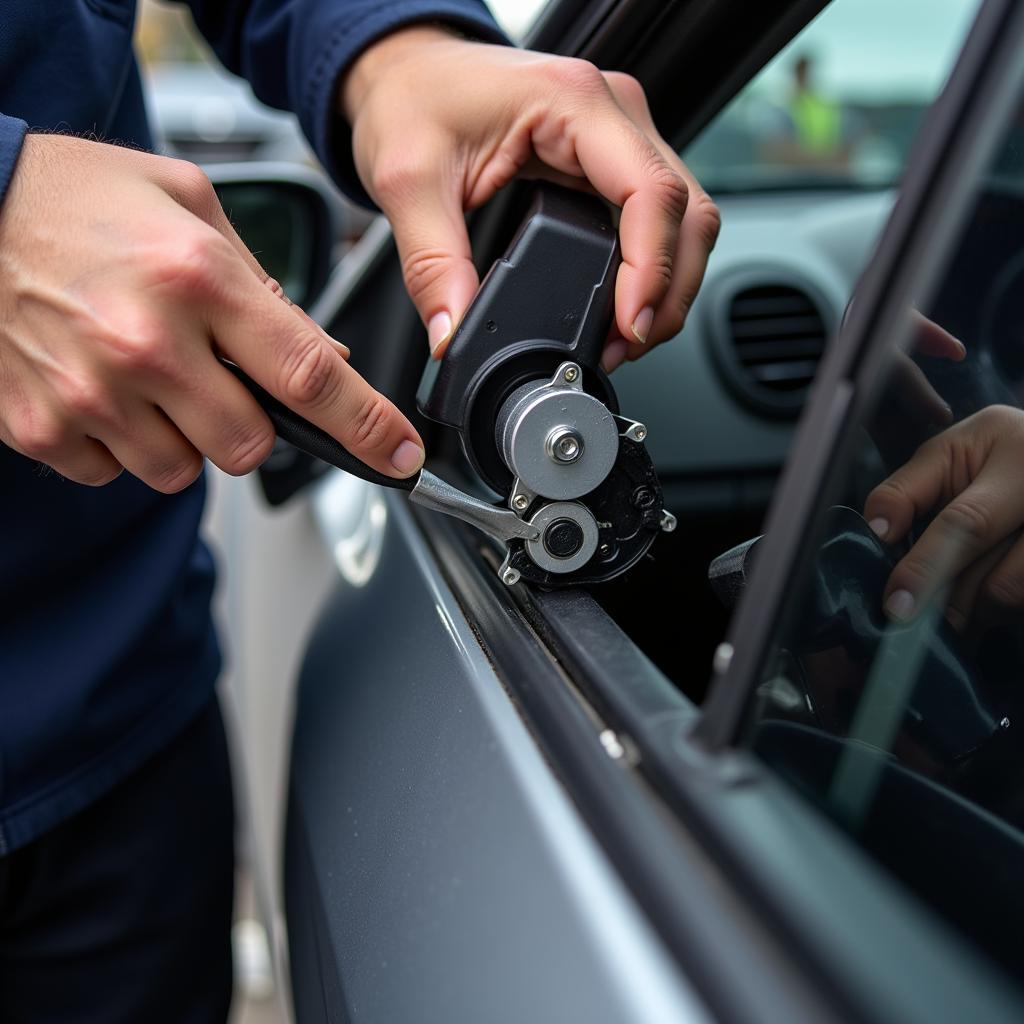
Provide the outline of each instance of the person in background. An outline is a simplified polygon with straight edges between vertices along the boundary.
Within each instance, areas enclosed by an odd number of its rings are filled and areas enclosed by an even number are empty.
[[[275,434],[266,416],[217,357],[228,356],[271,393],[327,431],[373,468],[397,478],[415,473],[424,459],[422,442],[406,417],[347,366],[347,349],[289,303],[234,232],[206,177],[195,166],[146,153],[151,142],[133,49],[134,0],[0,0],[0,777],[0,1020],[5,1022],[223,1022],[231,992],[232,795],[221,718],[213,692],[221,661],[209,611],[214,566],[197,533],[204,500],[203,459],[234,475],[252,471],[270,452]],[[715,207],[655,129],[638,82],[581,61],[512,49],[478,0],[189,0],[196,24],[229,69],[246,76],[262,101],[295,112],[323,164],[347,194],[381,209],[392,222],[406,284],[438,357],[478,287],[463,216],[520,174],[592,188],[621,209],[622,264],[616,286],[615,331],[603,358],[609,370],[679,332],[696,293],[719,226]]]

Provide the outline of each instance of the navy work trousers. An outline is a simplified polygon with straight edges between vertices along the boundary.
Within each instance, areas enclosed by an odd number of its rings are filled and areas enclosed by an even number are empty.
[[[103,798],[32,843],[0,859],[0,1020],[5,1024],[223,1024],[227,1016],[232,985],[230,935],[233,892],[234,821],[230,771],[221,711],[215,699],[171,744]]]

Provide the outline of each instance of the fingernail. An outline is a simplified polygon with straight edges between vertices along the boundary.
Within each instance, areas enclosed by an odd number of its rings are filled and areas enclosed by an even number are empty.
[[[905,621],[910,619],[913,614],[915,606],[915,600],[912,594],[908,591],[900,589],[893,592],[885,603],[885,610],[890,617],[898,621]]]
[[[431,353],[435,352],[443,343],[447,341],[452,331],[452,320],[450,314],[446,311],[442,311],[435,314],[428,323],[428,340]]]
[[[869,526],[873,533],[879,538],[884,540],[888,533],[890,528],[890,523],[885,517],[875,517],[869,522]]]
[[[631,326],[632,332],[637,341],[642,344],[646,343],[653,322],[654,312],[653,308],[648,306],[643,308],[638,315]]]
[[[352,354],[349,347],[332,336],[320,325],[316,325],[323,337],[333,345],[343,350],[346,359]]]
[[[628,349],[628,343],[623,339],[617,339],[612,341],[606,346],[601,359],[601,366],[605,373],[610,373],[617,369],[625,360]]]
[[[405,476],[409,476],[418,470],[422,466],[425,456],[424,449],[410,440],[404,440],[397,448],[391,458],[391,464],[399,472]]]
[[[967,351],[965,346],[962,341],[958,339],[954,339],[955,343],[958,348],[960,360],[966,356]]]

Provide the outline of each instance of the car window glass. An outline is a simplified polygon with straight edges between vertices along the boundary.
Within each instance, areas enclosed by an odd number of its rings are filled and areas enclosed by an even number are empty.
[[[489,9],[504,31],[513,39],[518,41],[523,39],[529,29],[537,20],[544,8],[548,6],[551,0],[488,0]]]
[[[759,73],[683,155],[690,168],[710,193],[817,187],[885,187],[896,181],[922,114],[941,86],[978,5],[976,0],[835,0]]]
[[[912,891],[1020,981],[1024,972],[1020,925],[1024,917],[1024,502],[1024,108],[1020,105],[990,166],[964,188],[976,190],[971,214],[948,255],[937,285],[910,308],[863,429],[837,471],[842,486],[819,509],[824,521],[809,569],[795,587],[746,718],[743,741]],[[757,561],[757,542],[741,556]]]

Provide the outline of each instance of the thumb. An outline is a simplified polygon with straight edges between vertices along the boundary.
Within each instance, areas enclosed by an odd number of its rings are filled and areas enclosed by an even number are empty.
[[[391,223],[399,253],[405,285],[427,331],[432,356],[440,358],[479,286],[479,278],[472,262],[470,245],[460,195],[439,195],[435,187],[405,191],[397,200],[379,196],[380,205]]]

